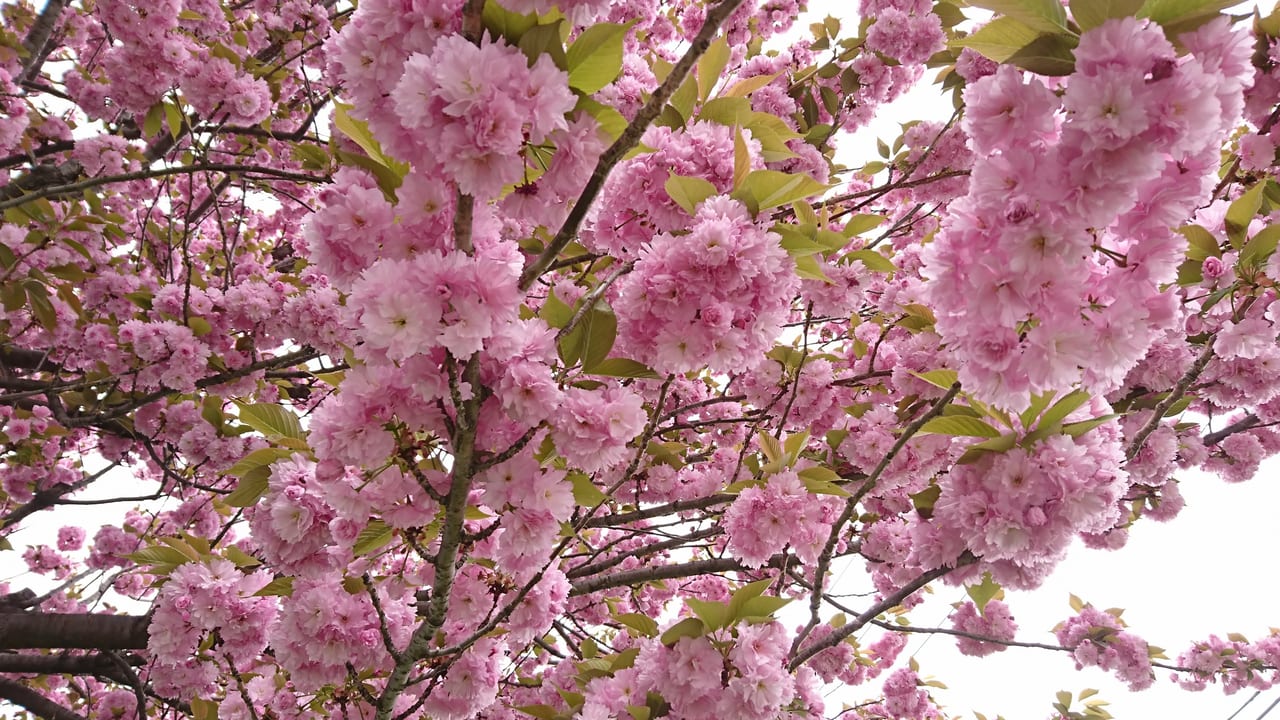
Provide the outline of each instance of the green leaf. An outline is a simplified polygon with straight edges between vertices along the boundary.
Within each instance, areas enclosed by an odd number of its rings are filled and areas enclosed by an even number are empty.
[[[1109,19],[1135,16],[1143,4],[1143,0],[1070,0],[1070,7],[1072,15],[1083,32],[1099,26]]]
[[[246,553],[238,547],[231,545],[224,550],[223,555],[229,560],[235,564],[237,568],[244,569],[262,565],[261,561]]]
[[[163,101],[152,106],[145,115],[143,122],[143,132],[145,136],[149,138],[158,135],[161,129],[164,118],[164,114]]]
[[[551,327],[559,329],[567,326],[573,317],[573,309],[558,298],[553,289],[548,294],[539,312],[539,316]]]
[[[504,8],[500,3],[490,0],[484,3],[482,14],[482,25],[495,36],[501,36],[512,46],[518,45],[519,41],[523,34],[537,24],[537,13],[531,13],[524,15],[512,12]]]
[[[29,304],[33,315],[39,324],[47,330],[52,331],[56,330],[57,324],[57,316],[56,311],[50,300],[47,288],[43,283],[33,279],[27,279],[24,283]]]
[[[175,547],[157,545],[140,549],[125,556],[128,560],[145,565],[166,565],[174,567],[190,562],[191,558]]]
[[[982,420],[966,416],[945,416],[932,418],[921,427],[920,433],[927,433],[954,436],[967,436],[995,438],[1000,436],[1000,432]]]
[[[1030,406],[1019,416],[1023,428],[1029,428],[1046,408],[1056,395],[1056,392],[1051,390],[1046,392],[1033,395],[1031,401]]]
[[[762,595],[746,601],[742,608],[740,619],[770,619],[774,613],[789,603],[791,599]]]
[[[826,274],[823,270],[821,265],[817,262],[815,255],[807,255],[794,257],[796,275],[801,278],[815,280],[830,284],[833,282]]]
[[[1245,243],[1240,255],[1239,262],[1241,267],[1255,270],[1261,268],[1276,250],[1277,242],[1280,238],[1280,223],[1266,226]]]
[[[536,63],[539,58],[544,56],[549,57],[556,66],[561,69],[567,69],[567,60],[562,42],[562,33],[563,19],[557,19],[549,23],[536,25],[525,32],[517,44],[519,48],[526,57],[530,65]]]
[[[1146,17],[1158,23],[1167,30],[1176,25],[1194,24],[1197,19],[1205,20],[1209,19],[1220,11],[1238,4],[1237,0],[1147,0],[1138,12],[1138,17]]]
[[[1112,421],[1121,416],[1117,414],[1109,414],[1100,417],[1085,421],[1070,423],[1062,426],[1063,434],[1077,438],[1091,430]]]
[[[743,608],[748,601],[762,595],[774,581],[771,577],[746,584],[734,591],[729,601],[727,608],[728,617],[731,623],[741,619],[744,615]]]
[[[222,498],[223,502],[232,507],[249,507],[255,504],[265,493],[268,487],[270,472],[269,466],[261,466],[243,474],[235,490]]]
[[[957,464],[967,464],[975,462],[987,452],[1004,452],[1013,448],[1016,444],[1016,437],[1012,434],[1006,434],[999,437],[976,443],[967,447],[965,451],[957,461]]]
[[[1089,401],[1090,395],[1082,390],[1075,390],[1057,401],[1039,420],[1039,426],[1053,426],[1063,421],[1066,417]]]
[[[1036,30],[1017,20],[1007,17],[998,17],[969,36],[953,42],[954,46],[958,48],[968,47],[997,62],[1003,62],[1035,40],[1040,35]]]
[[[1179,228],[1179,232],[1188,240],[1187,258],[1201,262],[1209,257],[1221,257],[1222,253],[1218,240],[1206,229],[1198,225],[1187,225]]]
[[[698,91],[696,78],[690,75],[677,90],[671,96],[669,104],[679,115],[683,122],[691,118],[694,107],[698,99]]]
[[[253,595],[257,596],[291,596],[293,591],[293,577],[289,576],[282,576],[274,579]]]
[[[669,646],[673,645],[680,639],[684,637],[700,637],[705,634],[706,630],[703,621],[695,617],[685,618],[668,629],[662,634],[660,640],[664,645]]]
[[[277,460],[282,460],[289,456],[294,455],[292,451],[277,447],[262,447],[245,456],[227,470],[227,474],[238,478],[242,478],[253,470],[264,468]]]
[[[514,706],[514,710],[523,713],[542,720],[555,720],[560,716],[560,712],[553,706],[542,704]],[[491,1],[485,5],[495,4]]]
[[[626,613],[613,616],[615,620],[625,626],[636,631],[640,636],[652,638],[658,635],[659,631],[659,627],[656,621],[649,616],[639,613]]]
[[[851,494],[835,483],[842,479],[838,474],[826,467],[818,466],[800,470],[797,474],[804,482],[807,491],[812,494],[829,495],[848,498]]]
[[[619,111],[612,107],[595,101],[583,95],[578,101],[576,109],[581,110],[592,116],[611,140],[616,140],[625,130],[628,124],[627,120]]]
[[[384,154],[379,144],[373,137],[366,123],[351,116],[352,105],[334,102],[334,125],[344,134],[364,150],[371,159],[393,171],[401,179],[408,173],[408,164],[390,158]]]
[[[710,182],[702,178],[687,176],[682,176],[671,173],[665,184],[667,195],[691,216],[695,215],[697,206],[704,200],[718,194],[716,187]]]
[[[1238,249],[1242,246],[1248,226],[1257,214],[1262,202],[1262,194],[1266,184],[1265,180],[1255,184],[1237,199],[1230,204],[1225,217],[1225,227],[1233,246]]]
[[[771,83],[778,78],[781,73],[775,73],[770,75],[761,75],[755,76],[738,81],[731,86],[720,95],[723,97],[740,97],[745,98],[753,92]]]
[[[764,431],[760,431],[757,435],[758,441],[761,451],[769,462],[781,465],[784,454],[783,450],[777,439]]]
[[[689,597],[684,599],[685,604],[706,626],[710,630],[715,630],[724,627],[728,624],[728,608],[726,603],[707,601]]]
[[[697,82],[699,90],[699,99],[704,102],[709,98],[715,85],[724,71],[731,57],[730,49],[725,39],[721,37],[713,41],[697,63]]]
[[[613,347],[617,331],[617,319],[613,312],[604,307],[598,302],[579,322],[569,334],[561,342],[562,355],[565,362],[570,364],[580,361],[584,372],[590,372],[606,358]]]
[[[920,373],[910,371],[910,374],[934,386],[948,391],[958,380],[958,373],[953,370],[941,369]]]
[[[998,15],[1010,17],[1037,31],[1047,33],[1059,33],[1067,30],[1066,14],[1060,2],[1056,0],[967,0],[968,5],[993,11]]]
[[[863,263],[868,269],[874,272],[892,273],[898,271],[893,262],[882,254],[874,250],[866,249],[852,251],[846,256],[856,259]]]
[[[1005,61],[1027,70],[1041,75],[1052,76],[1066,76],[1072,74],[1075,68],[1075,59],[1072,51],[1075,46],[1074,38],[1062,35],[1042,35],[1014,53]]]
[[[625,36],[636,20],[626,24],[608,23],[595,24],[584,31],[566,51],[566,60],[570,86],[587,94],[592,94],[614,81],[621,71]]]
[[[637,361],[626,358],[607,358],[591,368],[588,374],[622,378],[657,379],[662,379],[659,374],[647,366]]]
[[[305,439],[305,434],[296,415],[279,405],[271,403],[248,404],[237,401],[240,422],[260,432],[269,438],[281,437],[299,439]]]
[[[868,231],[877,227],[886,221],[885,216],[870,214],[859,214],[852,217],[847,221],[842,231],[845,237],[852,237]]]
[[[941,487],[935,484],[931,484],[925,489],[919,492],[909,495],[915,509],[926,520],[932,517],[934,507],[941,494]]]
[[[738,127],[748,121],[754,112],[748,99],[739,97],[719,97],[708,101],[700,107],[697,117],[699,121],[708,121],[728,127]]]
[[[394,537],[394,529],[381,520],[376,519],[371,521],[358,535],[352,551],[354,555],[358,557],[369,554],[389,544]]]
[[[741,200],[743,196],[750,197],[753,202],[744,202],[758,211],[784,205],[825,192],[829,186],[820,183],[808,175],[787,173],[770,170],[757,170],[748,174],[744,180],[742,187],[734,191],[733,196]]]
[[[179,107],[173,103],[165,102],[162,105],[167,127],[172,138],[176,139],[182,132],[185,119]]]
[[[999,584],[994,582],[990,573],[984,573],[982,584],[966,586],[966,592],[973,601],[981,613],[985,613],[985,608],[990,601],[999,597],[1002,593],[1002,588]]]
[[[576,503],[581,506],[588,507],[596,507],[607,500],[608,496],[597,487],[585,473],[575,472],[568,475],[573,488],[573,495]]]

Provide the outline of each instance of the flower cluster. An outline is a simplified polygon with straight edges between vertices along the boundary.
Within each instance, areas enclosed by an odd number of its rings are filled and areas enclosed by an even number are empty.
[[[632,273],[619,281],[614,305],[618,314],[620,339],[635,356],[659,371],[681,373],[704,366],[723,372],[742,371],[772,344],[786,318],[790,299],[799,285],[779,237],[756,226],[743,204],[721,195],[702,202],[687,234],[658,234],[644,247]]]
[[[1115,672],[1119,678],[1127,682],[1131,690],[1140,690],[1150,686],[1155,681],[1146,641],[1126,631],[1124,623],[1115,615],[1085,605],[1075,616],[1060,624],[1054,631],[1059,642],[1071,651],[1078,669],[1088,666],[1097,666]]]
[[[765,484],[744,489],[724,513],[723,523],[729,537],[729,551],[749,567],[761,567],[774,555],[790,545],[805,564],[814,562],[825,544],[838,511],[837,503],[829,496],[824,500],[809,493],[802,479],[793,470],[785,470],[771,476]]]

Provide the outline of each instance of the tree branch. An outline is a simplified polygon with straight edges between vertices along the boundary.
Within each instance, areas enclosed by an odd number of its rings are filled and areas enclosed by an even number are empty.
[[[519,284],[520,291],[527,291],[557,257],[576,237],[581,224],[612,170],[639,141],[646,129],[659,115],[669,99],[681,85],[700,57],[709,47],[721,24],[744,0],[722,0],[719,4],[708,11],[703,25],[683,57],[678,61],[662,84],[657,89],[614,143],[602,154],[585,186],[556,235],[548,246],[522,273]]]
[[[72,649],[117,650],[146,649],[150,616],[93,614],[30,613],[0,613],[0,649]]]
[[[80,715],[43,696],[37,691],[11,680],[0,678],[0,699],[7,700],[25,709],[34,715],[47,720],[87,720]]]

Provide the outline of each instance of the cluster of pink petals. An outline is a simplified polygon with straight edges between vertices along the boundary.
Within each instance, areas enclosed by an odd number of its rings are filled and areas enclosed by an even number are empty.
[[[700,205],[687,234],[658,233],[641,251],[633,271],[618,283],[614,304],[619,320],[619,337],[636,357],[661,372],[683,373],[704,366],[720,372],[737,372],[749,367],[776,340],[798,283],[790,259],[780,245],[780,237],[757,226],[741,203],[724,196],[708,198]]]
[[[927,294],[966,388],[1005,408],[1024,409],[1032,393],[1069,388],[1080,381],[1097,391],[1114,390],[1157,335],[1174,320],[1173,295],[1160,289],[1172,280],[1184,246],[1170,228],[1188,215],[1215,175],[1219,142],[1239,117],[1248,53],[1244,36],[1218,21],[1186,39],[1194,54],[1180,59],[1157,25],[1131,18],[1109,21],[1083,35],[1076,53],[1076,69],[1061,100],[1037,79],[1026,80],[1010,65],[974,82],[964,91],[968,110],[963,124],[976,155],[968,196],[952,204],[940,234],[925,252]],[[1098,248],[1127,260],[1113,264]]]
[[[1146,641],[1126,631],[1118,617],[1090,606],[1084,606],[1077,615],[1061,623],[1055,631],[1058,641],[1072,652],[1078,669],[1088,666],[1097,666],[1103,669],[1115,672],[1118,677],[1128,683],[1131,690],[1143,690],[1155,681]]]

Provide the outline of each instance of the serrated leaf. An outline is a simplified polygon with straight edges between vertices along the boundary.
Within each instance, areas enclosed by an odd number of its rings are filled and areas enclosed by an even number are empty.
[[[764,431],[760,431],[757,435],[759,445],[762,452],[770,463],[774,463],[781,464],[784,453],[781,446],[776,438]]]
[[[242,477],[251,471],[268,466],[278,460],[290,457],[293,454],[289,451],[277,448],[262,448],[251,452],[226,471],[226,474],[236,477]]]
[[[1016,444],[1016,437],[1012,434],[1006,434],[987,440],[968,446],[965,451],[957,461],[957,464],[968,464],[976,461],[988,452],[1004,452],[1013,448]]]
[[[606,358],[611,350],[616,339],[617,329],[617,320],[615,314],[598,302],[579,322],[569,334],[561,341],[562,359],[569,364],[580,361],[584,372],[590,372]]]
[[[727,603],[708,601],[689,597],[684,599],[685,604],[705,625],[710,630],[715,630],[726,626],[729,622]]]
[[[671,172],[664,186],[669,197],[690,216],[695,215],[697,206],[703,201],[718,194],[715,185],[703,178],[677,175]]]
[[[1241,267],[1253,270],[1260,269],[1277,249],[1277,243],[1280,239],[1280,223],[1266,226],[1246,242],[1240,254],[1239,262]]]
[[[731,596],[727,608],[727,612],[730,622],[735,622],[743,616],[743,607],[749,601],[762,595],[774,581],[771,577],[746,584],[734,591]]]
[[[830,187],[820,183],[808,175],[788,173],[771,170],[757,170],[748,174],[740,187],[733,192],[734,198],[749,197],[753,202],[748,204],[758,211],[789,204],[796,201],[824,193]]]
[[[993,580],[990,573],[985,573],[981,584],[966,586],[966,592],[973,601],[981,613],[985,614],[985,608],[990,601],[999,597],[1003,591],[1001,586]]]
[[[840,497],[849,497],[851,494],[835,483],[842,479],[838,474],[826,467],[812,467],[802,470],[797,473],[804,483],[807,492],[811,494],[830,495]]]
[[[757,619],[770,619],[775,612],[791,602],[790,598],[785,598],[761,595],[747,600],[742,606],[740,617],[730,620]]]
[[[352,549],[353,554],[358,557],[372,553],[390,543],[394,535],[394,529],[381,520],[376,519],[370,521],[366,527],[359,533]]]
[[[608,496],[597,487],[585,473],[575,472],[568,475],[571,482],[575,501],[578,505],[586,507],[596,507],[607,500]]]
[[[910,371],[910,374],[934,386],[942,389],[949,390],[958,380],[958,372],[951,370],[941,369],[920,373]]]
[[[585,30],[566,51],[566,61],[570,86],[587,94],[592,94],[614,81],[621,71],[625,36],[636,20],[626,24],[602,23],[595,24]]]
[[[237,401],[240,422],[258,431],[268,438],[281,437],[300,439],[305,439],[305,434],[296,415],[279,405],[271,403],[248,404]]]
[[[646,615],[639,613],[625,613],[614,616],[614,620],[631,629],[636,631],[640,636],[647,637],[654,637],[658,635],[659,627],[656,621],[652,618]]]
[[[848,220],[842,230],[842,234],[850,238],[873,229],[883,224],[886,220],[885,216],[870,214],[859,214],[852,217]]]
[[[1262,195],[1266,182],[1264,180],[1255,184],[1237,199],[1230,204],[1225,216],[1225,228],[1233,246],[1238,248],[1242,246],[1247,228],[1257,214],[1262,202]]]
[[[1117,414],[1109,414],[1100,417],[1085,421],[1071,423],[1063,425],[1061,433],[1077,438],[1086,433],[1121,416]]]
[[[920,434],[938,434],[952,436],[965,436],[994,438],[999,437],[1001,433],[990,425],[979,419],[960,415],[962,416],[945,416],[932,418],[921,427]]]
[[[262,565],[261,561],[249,555],[236,546],[232,545],[227,547],[223,554],[225,558],[235,564],[237,568],[244,569],[255,567]]]
[[[592,367],[588,374],[622,378],[658,379],[662,377],[656,371],[637,361],[625,358],[608,358]]]
[[[513,707],[517,711],[542,720],[555,720],[560,716],[560,712],[553,706],[542,704],[535,704],[531,705],[522,705]],[[487,6],[495,3],[486,3]]]
[[[744,79],[737,82],[724,91],[721,95],[723,97],[742,97],[744,98],[753,92],[771,83],[778,78],[781,73],[774,73],[767,75],[759,75]]]
[[[999,15],[1013,18],[1038,31],[1046,33],[1057,33],[1066,31],[1066,15],[1061,3],[1056,0],[967,0],[967,5],[990,10]]]
[[[892,261],[877,251],[866,249],[852,251],[848,253],[848,257],[856,259],[863,263],[868,269],[874,272],[892,273],[898,271]]]
[[[1004,61],[1024,69],[1044,76],[1067,76],[1072,74],[1076,66],[1073,51],[1076,45],[1073,37],[1056,35],[1042,35],[1017,51]]]
[[[401,180],[408,172],[408,165],[387,156],[383,152],[379,144],[373,136],[366,123],[351,116],[352,105],[335,102],[333,117],[336,128],[363,149],[370,159],[389,170]]]
[[[730,49],[725,39],[721,36],[711,43],[697,63],[697,80],[699,91],[699,99],[704,102],[709,98],[715,85],[724,71],[731,57]]]
[[[617,139],[625,130],[628,124],[627,119],[615,108],[595,101],[583,95],[578,101],[576,109],[584,111],[594,119],[600,127],[609,137],[611,141]]]
[[[968,36],[953,42],[954,47],[968,47],[997,62],[1003,62],[1035,40],[1040,35],[1036,30],[1017,20],[1007,17],[998,17]]]
[[[559,329],[567,326],[572,319],[574,313],[573,308],[561,301],[552,289],[548,294],[539,312],[539,317],[551,327]]]
[[[269,482],[270,470],[269,466],[264,465],[245,472],[240,478],[235,490],[222,498],[222,502],[232,507],[248,507],[254,505],[266,492]]]
[[[145,565],[167,565],[175,567],[196,560],[179,549],[169,546],[155,545],[138,550],[125,556],[128,560]]]
[[[941,494],[941,487],[935,484],[931,484],[930,486],[916,493],[908,495],[913,505],[918,514],[925,519],[931,518],[937,501]]]
[[[1099,26],[1109,19],[1128,17],[1134,16],[1143,5],[1143,0],[1070,0],[1070,7],[1072,15],[1082,31],[1087,31]]]
[[[282,576],[274,579],[253,595],[255,596],[282,596],[287,597],[292,595],[293,591],[293,577],[289,576]]]
[[[40,325],[51,332],[55,331],[57,327],[57,315],[46,287],[43,283],[33,279],[29,279],[24,282],[28,301],[32,314]]]
[[[680,639],[684,637],[700,637],[705,634],[706,629],[703,621],[695,617],[681,619],[682,620],[669,628],[661,635],[660,642],[665,645],[670,646],[674,644]]]

